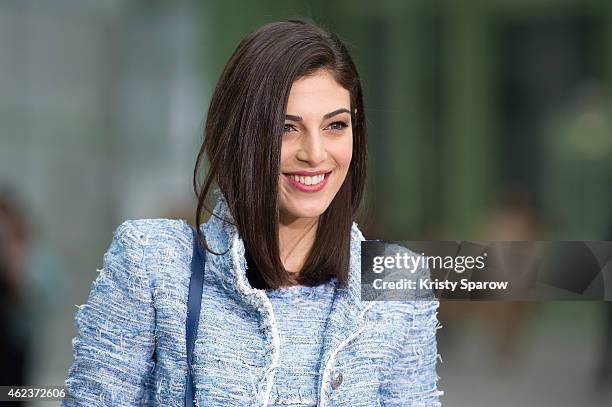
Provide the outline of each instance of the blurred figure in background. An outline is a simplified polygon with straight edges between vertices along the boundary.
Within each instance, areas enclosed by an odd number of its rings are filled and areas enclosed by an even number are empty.
[[[26,253],[30,238],[30,230],[26,218],[11,193],[4,191],[0,193],[0,338],[0,385],[10,385],[19,386],[26,385],[26,368],[28,360],[28,334],[23,320],[28,301],[25,281]],[[11,405],[23,405],[23,402],[16,402]]]
[[[56,308],[71,288],[58,256],[43,242],[39,239],[33,226],[38,224],[24,202],[13,188],[6,187],[0,190],[0,386],[52,385],[47,375],[54,369],[45,366],[45,360],[50,359],[48,355],[53,349],[51,337],[53,329],[57,327],[54,319]],[[1,406],[7,405],[21,406],[22,402],[0,402]]]
[[[545,126],[544,139],[546,155],[544,159],[542,184],[544,213],[550,215],[550,222],[554,228],[554,240],[612,240],[612,109],[610,100],[606,87],[595,81],[588,81],[579,86],[573,100],[566,106],[551,113]],[[598,363],[595,384],[601,393],[609,392],[612,385],[612,302],[604,302],[604,322],[601,358]]]
[[[529,333],[530,321],[537,311],[538,303],[515,301],[482,301],[462,301],[442,302],[443,323],[450,325],[448,331],[452,332],[454,327],[456,333],[464,328],[464,322],[474,318],[479,318],[482,328],[492,333],[494,338],[495,362],[498,368],[515,362],[516,358],[528,354],[519,348],[520,341],[532,337]],[[473,240],[484,241],[524,241],[541,240],[543,233],[543,227],[539,216],[533,205],[531,195],[523,184],[511,183],[501,187],[497,199],[479,223]],[[504,269],[499,271],[518,270],[529,273],[530,267],[528,259],[504,256]],[[496,273],[493,268],[490,273]]]
[[[544,228],[533,203],[532,195],[525,186],[519,183],[511,183],[502,187],[497,201],[483,220],[477,235],[477,240],[490,241],[533,241],[542,239]],[[486,321],[486,326],[490,326],[494,330],[497,343],[497,357],[500,364],[507,363],[518,354],[518,343],[522,333],[527,328],[530,319],[537,309],[538,303],[518,301],[494,301],[481,305],[477,302],[474,306],[478,308],[482,316]],[[529,273],[533,271],[528,259],[519,256],[513,257],[505,258],[504,270],[509,271],[514,270],[518,273]]]

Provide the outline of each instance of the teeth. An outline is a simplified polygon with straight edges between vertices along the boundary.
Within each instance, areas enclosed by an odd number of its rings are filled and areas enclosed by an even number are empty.
[[[294,180],[301,183],[302,184],[310,186],[311,185],[316,185],[323,181],[324,177],[325,177],[324,174],[319,175],[310,177],[311,176],[303,176],[291,175],[290,173],[289,177]]]

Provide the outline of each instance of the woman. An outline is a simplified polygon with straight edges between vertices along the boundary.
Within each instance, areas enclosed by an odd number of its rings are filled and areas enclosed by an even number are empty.
[[[264,25],[245,38],[232,55],[214,92],[208,112],[204,141],[194,172],[194,187],[199,198],[196,223],[200,226],[200,214],[212,184],[217,200],[211,219],[200,227],[200,243],[208,249],[201,312],[192,368],[197,402],[203,406],[308,406],[439,405],[436,383],[436,301],[394,302],[362,302],[360,298],[360,243],[364,238],[354,221],[361,202],[366,178],[367,145],[365,119],[359,76],[345,47],[336,36],[308,22],[291,20]],[[73,342],[75,359],[66,382],[68,394],[63,406],[84,405],[183,405],[186,382],[185,320],[193,238],[189,226],[183,220],[146,219],[125,221],[115,231],[100,274],[92,286],[89,299],[76,313],[77,336]],[[210,165],[201,190],[196,183],[204,156]]]

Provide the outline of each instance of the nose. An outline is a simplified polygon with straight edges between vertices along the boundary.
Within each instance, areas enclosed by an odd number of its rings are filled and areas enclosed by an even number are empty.
[[[296,156],[301,161],[307,162],[314,167],[324,162],[327,158],[327,152],[322,134],[318,130],[308,131],[307,136],[302,138],[300,147]]]

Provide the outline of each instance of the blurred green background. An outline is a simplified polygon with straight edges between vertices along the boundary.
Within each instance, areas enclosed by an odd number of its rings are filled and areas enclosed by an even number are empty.
[[[5,278],[4,289],[17,292],[2,320],[24,356],[1,364],[0,385],[20,374],[28,384],[62,384],[72,359],[74,305],[84,303],[114,228],[126,218],[171,217],[193,220],[195,208],[191,178],[209,98],[224,65],[239,41],[259,25],[279,19],[308,17],[337,33],[347,43],[362,76],[369,130],[370,168],[366,208],[359,222],[367,238],[393,240],[441,239],[524,240],[612,240],[612,2],[603,0],[305,1],[4,0],[0,2],[0,220]],[[442,303],[439,316],[444,327],[439,332],[439,387],[447,393],[442,399],[445,406],[610,405],[612,384],[612,314],[610,303],[454,303]]]

